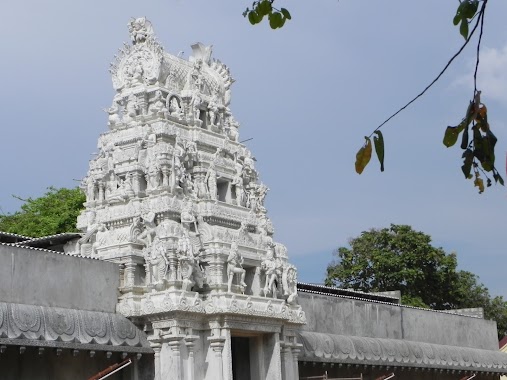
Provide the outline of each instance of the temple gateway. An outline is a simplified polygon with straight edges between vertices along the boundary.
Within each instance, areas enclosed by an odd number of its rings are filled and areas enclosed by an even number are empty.
[[[496,379],[507,371],[507,355],[498,351],[496,322],[484,320],[476,310],[441,312],[400,305],[399,294],[369,294],[297,282],[297,269],[290,263],[286,247],[274,240],[274,230],[264,202],[269,189],[261,180],[252,153],[239,139],[239,126],[230,109],[233,78],[228,66],[212,56],[212,47],[196,43],[188,60],[167,53],[156,39],[151,23],[142,17],[128,23],[131,43],[123,45],[110,69],[115,94],[108,110],[107,130],[98,137],[98,154],[90,161],[88,173],[81,183],[87,202],[76,223],[81,232],[34,238],[0,232],[0,261],[3,269],[0,278],[0,378],[5,379],[87,379],[177,380],[406,379]],[[29,288],[22,289],[21,276],[33,278]]]

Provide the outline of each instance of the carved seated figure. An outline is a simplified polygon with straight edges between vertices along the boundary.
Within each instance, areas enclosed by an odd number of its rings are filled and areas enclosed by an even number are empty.
[[[183,116],[183,113],[177,98],[173,95],[170,99],[168,109],[170,117],[171,116],[181,120]]]
[[[227,261],[228,288],[228,292],[231,293],[232,291],[232,284],[235,274],[240,275],[240,285],[242,289],[243,294],[246,287],[245,278],[246,272],[242,266],[243,262],[243,258],[239,252],[237,243],[233,242],[231,245],[231,249]]]
[[[165,104],[163,97],[162,91],[161,90],[157,90],[154,97],[151,102],[149,108],[151,113],[155,114],[162,113],[167,110],[166,109]]]
[[[111,204],[118,203],[122,203],[127,201],[135,196],[135,193],[133,189],[131,181],[129,175],[125,180],[120,179],[119,183],[115,186],[117,187],[112,189],[111,190],[107,199],[108,203]]]
[[[265,284],[263,290],[264,296],[271,295],[275,299],[277,295],[278,283],[282,274],[282,266],[280,260],[275,257],[274,250],[271,245],[268,249],[266,258],[261,262],[261,270],[265,272]]]

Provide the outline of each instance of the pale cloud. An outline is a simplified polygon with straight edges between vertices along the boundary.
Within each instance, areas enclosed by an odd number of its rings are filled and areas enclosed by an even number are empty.
[[[507,105],[507,44],[503,47],[499,48],[492,48],[484,47],[481,51],[479,68],[478,73],[478,89],[480,89],[485,99],[491,99],[499,102],[506,106]],[[457,78],[454,82],[455,85],[463,85],[471,88],[473,85],[473,75],[475,67],[475,62],[469,64],[469,70],[463,75]]]

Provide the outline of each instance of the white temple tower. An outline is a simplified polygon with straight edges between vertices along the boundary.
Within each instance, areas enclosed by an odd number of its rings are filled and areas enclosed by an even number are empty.
[[[121,49],[110,70],[116,94],[109,110],[109,130],[99,137],[97,156],[92,160],[83,187],[87,195],[86,208],[78,219],[78,227],[85,233],[76,246],[76,253],[118,263],[121,269],[121,282],[118,310],[145,330],[155,353],[155,379],[298,379],[296,329],[305,322],[305,315],[297,303],[296,268],[288,262],[286,247],[273,241],[273,228],[263,201],[269,189],[259,179],[251,152],[239,142],[238,125],[229,108],[233,79],[227,66],[212,57],[212,49],[199,43],[192,45],[193,53],[188,61],[165,52],[156,39],[150,22],[142,17],[128,23],[132,42]]]

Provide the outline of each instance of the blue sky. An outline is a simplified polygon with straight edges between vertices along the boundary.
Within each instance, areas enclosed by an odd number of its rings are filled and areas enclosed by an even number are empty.
[[[471,78],[475,51],[471,45],[427,95],[383,128],[386,144],[386,172],[380,173],[374,160],[360,177],[354,171],[355,154],[364,138],[381,122],[427,85],[464,41],[452,23],[458,1],[427,0],[423,1],[322,0],[318,2],[278,2],[290,10],[293,18],[282,30],[272,31],[265,22],[253,27],[240,15],[249,3],[236,0],[221,1],[165,0],[137,1],[126,0],[44,1],[29,0],[2,4],[4,17],[0,27],[2,42],[0,109],[2,115],[0,208],[5,212],[14,212],[21,203],[10,195],[40,196],[48,186],[75,186],[85,174],[99,134],[107,130],[104,108],[109,106],[114,94],[108,68],[118,48],[128,39],[127,23],[132,16],[146,16],[153,24],[157,36],[167,51],[188,56],[191,44],[198,41],[214,45],[214,56],[229,66],[237,81],[233,86],[231,109],[241,124],[240,139],[254,138],[247,143],[256,157],[262,181],[271,188],[266,203],[275,227],[275,239],[287,245],[292,262],[298,266],[300,281],[321,282],[333,251],[351,238],[372,227],[381,228],[391,223],[408,224],[432,236],[435,245],[457,252],[460,267],[478,274],[494,295],[507,296],[504,275],[507,259],[505,244],[506,189],[496,186],[481,195],[462,177],[459,149],[447,149],[441,143],[445,126],[458,124],[472,95]],[[507,145],[507,33],[503,16],[507,13],[507,1],[490,0],[486,16],[481,70],[478,83],[489,111],[490,123],[499,140],[497,146],[498,166],[503,172]]]

